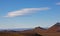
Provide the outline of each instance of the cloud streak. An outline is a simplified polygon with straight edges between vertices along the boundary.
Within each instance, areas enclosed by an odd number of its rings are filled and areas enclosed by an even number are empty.
[[[43,8],[27,8],[15,11],[9,12],[8,13],[6,16],[3,17],[13,17],[20,16],[28,14],[37,12],[38,11],[42,11],[50,9],[47,7]]]
[[[59,2],[57,3],[56,4],[56,5],[60,5],[60,2]]]

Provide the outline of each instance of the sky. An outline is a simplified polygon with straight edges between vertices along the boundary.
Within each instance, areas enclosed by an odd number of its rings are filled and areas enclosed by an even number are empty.
[[[4,28],[4,29],[8,28],[6,29],[11,28],[32,28],[40,26],[41,27],[50,27],[55,24],[55,23],[60,22],[60,0],[0,0],[0,28]]]

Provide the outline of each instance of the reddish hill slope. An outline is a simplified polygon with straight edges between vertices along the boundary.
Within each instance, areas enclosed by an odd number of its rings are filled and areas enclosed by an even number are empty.
[[[60,32],[60,23],[57,23],[51,27],[46,31],[49,32],[55,32],[53,33],[57,32]]]

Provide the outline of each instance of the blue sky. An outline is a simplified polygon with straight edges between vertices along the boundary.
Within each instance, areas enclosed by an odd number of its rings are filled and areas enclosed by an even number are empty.
[[[33,28],[38,26],[45,27],[49,27],[53,25],[57,22],[60,22],[60,0],[0,0],[0,28]]]

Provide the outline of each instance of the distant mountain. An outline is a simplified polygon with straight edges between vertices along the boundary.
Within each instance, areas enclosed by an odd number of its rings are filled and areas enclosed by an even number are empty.
[[[20,31],[29,30],[33,28],[16,28],[18,29],[14,28],[16,29],[9,29],[11,30]]]
[[[14,28],[12,29],[0,29],[0,31],[20,31],[29,30],[33,28]]]
[[[57,23],[55,24],[49,28],[48,29],[40,27],[39,25],[39,27],[31,28],[21,28],[13,29],[9,29],[1,31],[0,32],[0,36],[3,36],[1,35],[6,36],[6,35],[13,36],[13,35],[16,36],[14,35],[19,36],[60,36],[60,23]]]

